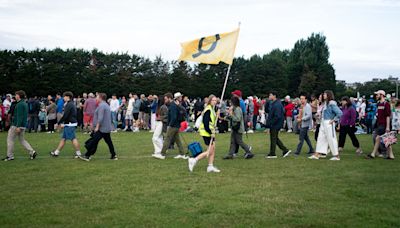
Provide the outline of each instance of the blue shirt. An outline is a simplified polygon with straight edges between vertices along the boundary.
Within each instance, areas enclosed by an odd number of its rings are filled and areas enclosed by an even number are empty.
[[[57,113],[62,113],[63,112],[64,104],[64,100],[61,98],[57,100]]]
[[[243,99],[241,97],[240,99],[240,106],[242,110],[243,115],[245,116],[247,112],[246,111],[246,105]]]

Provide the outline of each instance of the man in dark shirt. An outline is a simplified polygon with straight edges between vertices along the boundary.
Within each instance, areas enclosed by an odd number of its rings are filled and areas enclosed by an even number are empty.
[[[165,94],[166,99],[168,107],[168,126],[165,141],[164,139],[163,147],[161,151],[161,156],[155,157],[156,158],[161,159],[165,159],[166,152],[171,142],[175,142],[177,145],[179,149],[179,155],[178,155],[173,158],[178,159],[185,159],[189,158],[184,154],[184,151],[182,143],[179,135],[180,121],[179,122],[180,117],[180,113],[178,105],[180,105],[182,98],[182,94],[178,92],[174,94],[174,99],[172,98],[172,94],[170,93]]]
[[[377,106],[377,119],[375,131],[377,135],[372,153],[367,156],[367,158],[373,159],[376,155],[380,146],[381,140],[381,136],[385,134],[386,133],[390,132],[390,126],[391,108],[389,102],[386,101],[386,95],[385,91],[381,90],[380,90],[376,92],[375,92],[378,101]],[[394,157],[391,145],[387,148],[387,159],[392,159],[393,161]]]
[[[276,149],[276,144],[283,152],[283,157],[285,157],[289,155],[291,151],[287,149],[279,138],[278,135],[280,130],[283,126],[284,120],[284,110],[283,106],[281,102],[277,97],[277,92],[273,91],[269,93],[269,101],[270,99],[271,103],[269,106],[269,113],[267,123],[267,127],[270,128],[270,151],[266,158],[277,158],[275,151]]]
[[[66,104],[64,108],[64,113],[60,120],[58,121],[57,126],[60,128],[64,128],[61,141],[60,142],[56,150],[50,152],[50,155],[54,157],[58,157],[60,152],[63,148],[67,140],[71,140],[74,147],[76,151],[75,154],[75,158],[79,158],[81,156],[80,147],[79,143],[76,137],[75,133],[77,125],[77,111],[76,106],[73,101],[73,96],[72,92],[67,91],[69,92],[64,92],[63,97],[64,101]]]

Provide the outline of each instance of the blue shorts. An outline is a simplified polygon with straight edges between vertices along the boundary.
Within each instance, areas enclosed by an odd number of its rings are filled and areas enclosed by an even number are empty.
[[[76,127],[66,126],[65,126],[63,131],[62,138],[63,139],[67,140],[71,140],[71,141],[75,139],[76,137],[75,133],[76,129]]]

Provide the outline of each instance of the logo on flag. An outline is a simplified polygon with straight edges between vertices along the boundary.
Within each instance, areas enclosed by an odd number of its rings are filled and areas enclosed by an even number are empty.
[[[230,65],[232,64],[237,41],[239,32],[239,27],[237,30],[227,33],[218,34],[211,36],[203,37],[199,39],[181,43],[182,49],[181,54],[178,60],[183,60],[202,63],[209,64],[217,64],[220,62],[224,62]]]

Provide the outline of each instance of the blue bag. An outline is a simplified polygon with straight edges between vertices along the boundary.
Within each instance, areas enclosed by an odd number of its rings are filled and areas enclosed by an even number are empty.
[[[188,149],[190,152],[192,156],[192,157],[196,157],[203,152],[203,150],[200,143],[198,142],[194,142],[188,145]]]

